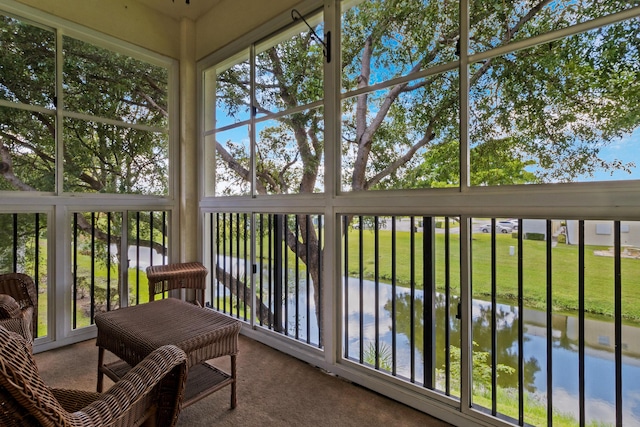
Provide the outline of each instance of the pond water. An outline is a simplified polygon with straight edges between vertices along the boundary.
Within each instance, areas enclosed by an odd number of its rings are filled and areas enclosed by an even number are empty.
[[[585,380],[586,420],[615,424],[615,379],[614,326],[610,318],[597,319],[592,318],[585,320]],[[576,316],[555,313],[552,322],[552,354],[553,404],[555,408],[578,419],[579,413],[578,350],[578,320]],[[529,393],[542,403],[546,402],[547,383],[547,362],[546,312],[526,308],[523,313],[524,333],[525,386]],[[626,325],[623,328],[623,382],[622,386],[623,416],[625,426],[640,426],[640,328]],[[519,315],[517,307],[499,303],[496,310],[497,320],[498,362],[516,368],[518,356],[518,329]],[[402,328],[410,322],[410,289],[396,287],[396,310],[398,331],[396,335],[398,374],[407,378],[411,377],[409,331]],[[487,301],[473,300],[473,340],[477,344],[476,351],[491,351],[491,304]],[[357,358],[359,354],[359,279],[349,279],[349,355]],[[391,285],[379,283],[378,321],[381,341],[390,348],[392,340],[391,305]],[[363,281],[363,304],[364,340],[372,342],[375,338],[375,282]],[[444,330],[444,295],[436,295],[437,348],[436,363],[439,368],[443,366]],[[455,317],[455,304],[450,304],[450,322],[451,344],[459,343],[459,322]],[[414,355],[416,360],[414,378],[421,383],[423,373],[421,349],[416,349]],[[517,373],[511,380],[503,379],[502,387],[517,387]],[[415,307],[422,307],[422,291],[415,290]],[[415,336],[421,336],[423,327],[419,324]]]

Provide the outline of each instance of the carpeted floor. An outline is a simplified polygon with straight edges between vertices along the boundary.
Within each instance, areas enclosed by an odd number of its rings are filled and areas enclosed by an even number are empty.
[[[238,407],[230,410],[230,388],[224,388],[182,411],[178,424],[185,427],[212,426],[241,426],[245,427],[288,426],[397,426],[444,427],[450,425],[411,408],[329,374],[262,344],[242,336],[239,341],[238,370]],[[94,341],[90,340],[70,346],[38,354],[36,360],[42,376],[49,386],[90,390],[95,390],[98,351]],[[219,366],[225,368],[229,358],[222,358]],[[107,388],[112,384],[105,378]]]

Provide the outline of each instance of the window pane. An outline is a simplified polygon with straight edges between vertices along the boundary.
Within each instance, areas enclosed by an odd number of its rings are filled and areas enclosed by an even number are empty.
[[[27,104],[50,108],[55,108],[53,100],[55,95],[55,35],[50,31],[27,24],[19,20],[0,15],[0,65],[0,99]]]
[[[640,53],[636,46],[640,31],[640,21],[632,20],[497,57],[471,66],[470,123],[472,185],[495,185],[552,182],[640,179],[638,150],[640,119],[637,108],[640,103]]]
[[[436,65],[457,61],[456,48],[459,30],[458,20],[459,6],[457,1],[445,1],[411,0],[400,2],[365,0],[343,13],[342,31],[343,90],[348,91],[386,81],[395,77],[407,75]]]
[[[632,1],[565,0],[545,2],[526,0],[513,1],[488,3],[475,1],[470,2],[471,21],[470,36],[470,53],[478,53],[502,45],[514,40],[520,40],[561,29],[628,9],[638,4]]]
[[[251,193],[251,172],[250,153],[249,126],[246,126],[222,132],[216,133],[216,150],[215,185],[215,196],[248,195]]]
[[[164,195],[168,194],[168,139],[166,134],[157,133],[99,123],[70,119],[65,119],[65,140],[64,192],[142,194]]]
[[[343,148],[342,153],[343,191],[445,187],[459,185],[459,140],[458,75],[457,70],[393,86],[388,88],[342,101],[343,122],[342,126]]]
[[[166,127],[168,115],[167,103],[168,81],[168,69],[150,64],[68,37],[64,37],[64,65],[63,78],[65,94],[65,110],[79,112],[101,117],[157,127]]]
[[[257,124],[257,151],[256,155],[257,171],[257,193],[262,194],[282,194],[324,192],[324,148],[323,139],[324,131],[323,108],[304,111]]]
[[[55,117],[11,108],[0,107],[0,191],[54,191],[55,187]]]
[[[291,33],[285,33],[274,39],[269,40],[256,48],[258,52],[256,59],[256,112],[258,116],[271,112],[277,112],[304,105],[323,99],[323,64],[324,58],[321,44],[312,38],[306,26],[298,25]],[[316,25],[315,30],[320,36],[324,33],[321,25]],[[309,20],[310,25],[319,20],[320,16]]]
[[[236,57],[217,67],[215,80],[207,80],[206,83],[215,83],[215,127],[218,128],[237,123],[250,120],[250,114],[251,97],[250,92],[250,67],[248,53],[244,53]],[[209,76],[208,72],[205,78]]]

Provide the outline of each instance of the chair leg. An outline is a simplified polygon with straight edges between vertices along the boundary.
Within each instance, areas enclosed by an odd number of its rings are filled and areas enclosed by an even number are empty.
[[[98,360],[97,379],[97,392],[101,393],[103,388],[103,381],[104,373],[102,367],[103,369],[104,353],[104,348],[100,347],[99,348]]]
[[[237,390],[237,378],[236,359],[236,355],[231,355],[231,376],[233,380],[231,384],[231,407],[232,409],[236,407],[237,405],[236,388]]]

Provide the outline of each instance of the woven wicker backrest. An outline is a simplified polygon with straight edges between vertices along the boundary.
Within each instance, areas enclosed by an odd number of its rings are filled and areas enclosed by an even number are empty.
[[[33,279],[28,275],[21,273],[6,273],[0,275],[0,294],[5,294],[9,295],[15,299],[23,311],[29,310],[31,318],[32,337],[37,335],[37,319],[38,315],[37,290]]]
[[[48,388],[41,379],[27,342],[19,335],[0,327],[0,425],[6,426],[21,425],[41,425],[45,426],[66,425],[64,418],[66,413]]]

